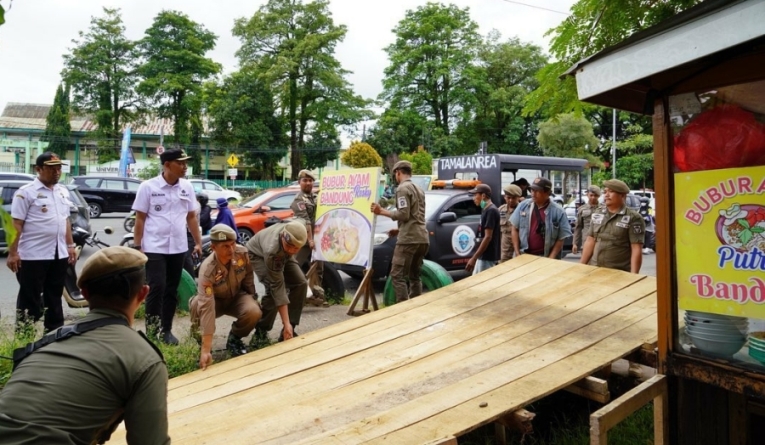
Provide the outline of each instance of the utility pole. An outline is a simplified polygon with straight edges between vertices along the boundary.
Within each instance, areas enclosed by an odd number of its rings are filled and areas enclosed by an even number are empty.
[[[613,112],[613,122],[612,145],[612,178],[616,180],[616,131],[617,115],[617,111],[614,107]]]

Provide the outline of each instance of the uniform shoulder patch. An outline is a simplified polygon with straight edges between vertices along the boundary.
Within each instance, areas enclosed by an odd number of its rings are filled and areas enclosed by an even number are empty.
[[[297,206],[299,210],[304,210],[306,209],[306,205],[305,202],[299,202],[298,201]]]
[[[634,224],[632,227],[634,233],[639,234],[643,233],[643,226],[640,224]]]
[[[407,205],[407,201],[405,197],[399,197],[397,200],[397,207],[400,208],[406,208],[408,204]]]

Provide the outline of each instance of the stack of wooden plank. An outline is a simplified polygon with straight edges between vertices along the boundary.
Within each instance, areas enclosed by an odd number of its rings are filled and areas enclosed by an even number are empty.
[[[524,255],[474,276],[400,304],[318,330],[282,343],[171,380],[168,398],[170,431],[174,444],[350,444],[373,443],[402,444],[445,443],[477,427],[497,419],[589,375],[656,337],[656,279],[613,270]],[[113,441],[124,441],[124,430],[115,432]]]

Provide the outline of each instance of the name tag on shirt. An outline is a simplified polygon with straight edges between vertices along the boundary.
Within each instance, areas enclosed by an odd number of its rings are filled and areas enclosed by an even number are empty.
[[[617,222],[616,225],[618,227],[628,229],[629,227],[630,226],[626,223],[621,222]]]

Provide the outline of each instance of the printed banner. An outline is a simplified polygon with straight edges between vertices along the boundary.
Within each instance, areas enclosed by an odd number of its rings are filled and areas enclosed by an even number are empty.
[[[675,174],[675,199],[677,275],[679,303],[681,309],[761,319],[765,319],[765,166],[727,169]]]
[[[315,242],[314,259],[318,260],[369,267],[372,257],[375,215],[370,211],[370,204],[376,201],[379,194],[380,180],[380,168],[366,168],[324,173],[321,177],[317,201],[316,227],[314,237]]]

